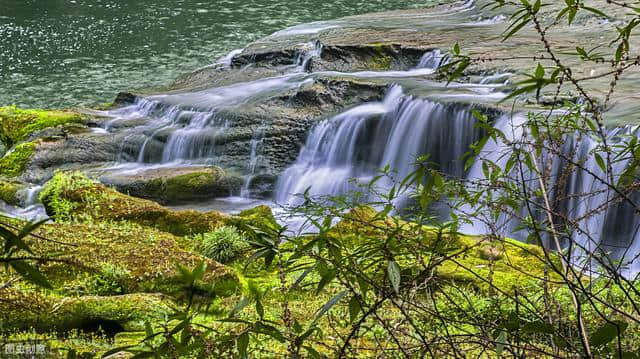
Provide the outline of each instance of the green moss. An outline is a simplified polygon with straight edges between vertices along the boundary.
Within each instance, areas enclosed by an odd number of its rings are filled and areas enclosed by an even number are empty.
[[[204,282],[216,288],[221,287],[225,293],[237,283],[237,278],[233,270],[192,251],[190,242],[183,238],[174,236],[168,233],[126,222],[112,223],[84,224],[67,224],[61,223],[45,225],[39,228],[37,233],[45,238],[53,238],[68,245],[51,242],[33,241],[32,246],[35,253],[43,254],[56,253],[58,258],[68,262],[52,262],[42,266],[42,270],[54,284],[60,294],[69,295],[108,294],[116,294],[142,292],[160,292],[170,294],[181,290],[176,262],[191,268],[203,260],[208,264]]]
[[[382,218],[376,217],[377,211],[370,207],[361,207],[350,212],[345,219],[336,225],[330,235],[345,239],[357,246],[359,241],[365,241],[371,238],[385,238],[386,232],[392,233],[399,238],[420,238],[423,246],[428,249],[423,255],[444,258],[436,267],[436,273],[442,282],[454,285],[469,285],[486,292],[493,285],[499,289],[509,292],[516,288],[524,289],[537,287],[544,275],[544,254],[541,248],[510,239],[494,240],[477,236],[468,236],[457,233],[446,233],[439,235],[435,228],[386,217]],[[410,266],[414,264],[408,262],[404,265]]]
[[[381,56],[377,56],[372,58],[370,62],[370,66],[372,70],[381,71],[391,70],[391,64],[392,66],[393,59],[391,56],[383,55]]]
[[[8,204],[15,206],[20,204],[20,199],[18,195],[20,191],[25,187],[20,183],[16,182],[6,181],[0,179],[0,201],[3,201]]]
[[[0,139],[8,148],[24,140],[31,134],[37,131],[70,123],[78,123],[83,121],[83,116],[75,112],[26,109],[21,109],[14,106],[0,107]]]
[[[392,55],[394,51],[390,44],[382,43],[374,43],[366,45],[371,51],[370,58],[368,64],[369,68],[376,71],[386,71],[391,69],[394,58]]]
[[[172,211],[154,202],[128,196],[89,179],[84,175],[78,172],[63,172],[59,171],[54,176],[45,186],[40,195],[41,200],[45,206],[48,214],[58,221],[90,222],[103,221],[127,221],[137,223],[143,226],[153,227],[166,232],[181,236],[208,232],[226,223],[230,216],[216,212],[201,213],[196,211]]]
[[[28,290],[10,288],[2,291],[0,305],[0,331],[4,332],[16,330],[25,330],[34,329],[38,331],[68,331],[72,329],[95,329],[99,326],[116,326],[123,330],[144,330],[144,321],[149,320],[161,321],[171,310],[172,302],[162,295],[154,294],[136,294],[117,296],[106,296],[60,297]]]
[[[14,146],[13,150],[6,154],[4,157],[0,158],[0,175],[11,177],[18,177],[24,172],[36,148],[36,144],[32,142],[25,143]]]

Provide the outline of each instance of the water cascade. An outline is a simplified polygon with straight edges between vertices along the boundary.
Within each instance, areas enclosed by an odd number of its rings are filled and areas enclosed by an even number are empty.
[[[605,254],[612,261],[620,261],[620,269],[627,273],[640,273],[640,262],[635,259],[640,251],[640,220],[629,202],[623,199],[603,181],[607,176],[595,159],[595,153],[599,153],[601,157],[605,157],[596,140],[583,136],[578,140],[577,136],[567,136],[560,150],[560,157],[543,151],[538,159],[539,167],[549,169],[548,173],[545,177],[549,200],[555,213],[554,226],[561,228],[565,227],[575,229],[560,236],[562,247],[570,247],[572,260],[577,265],[590,266],[595,263],[588,259],[591,253]],[[491,212],[480,210],[472,224],[464,224],[460,231],[471,234],[483,234],[491,232],[486,223],[490,223],[502,234],[525,241],[529,233],[519,228],[521,219],[530,214],[524,204],[520,213],[502,212],[497,222],[485,215]],[[501,141],[496,142],[489,140],[467,175],[469,182],[483,180],[482,160],[489,160],[504,168],[511,149]],[[510,116],[504,115],[493,125],[508,137],[509,142],[527,135],[523,131],[525,117],[521,115]],[[638,137],[640,133],[635,125],[609,129],[606,141],[614,148],[630,137]],[[522,174],[513,169],[509,177],[527,184],[528,193],[533,193],[540,188],[540,177],[529,170],[525,169]],[[611,165],[616,183],[629,164],[630,158],[621,158]],[[546,214],[534,209],[543,207],[543,200],[539,198],[531,198],[538,204],[532,206],[533,218],[540,223],[548,223]],[[626,194],[631,201],[636,202],[640,199],[640,194],[636,193]],[[468,206],[462,206],[460,213],[470,213],[474,210]],[[556,248],[547,235],[544,239],[548,246]],[[571,164],[580,164],[581,169]]]
[[[415,169],[413,163],[417,156],[428,154],[431,161],[437,163],[444,172],[456,176],[462,176],[465,172],[460,158],[469,148],[470,144],[479,139],[480,131],[475,127],[472,113],[465,106],[441,104],[404,95],[400,86],[393,86],[382,102],[363,104],[318,124],[311,132],[296,162],[280,176],[276,191],[276,202],[283,204],[295,204],[298,195],[310,187],[310,195],[333,195],[346,194],[357,186],[349,179],[355,179],[361,183],[366,183],[388,164],[400,179]]]
[[[417,156],[426,155],[446,174],[460,178],[465,178],[471,183],[484,180],[482,161],[477,159],[469,170],[465,171],[461,157],[469,150],[469,146],[481,136],[468,106],[444,104],[404,95],[400,86],[393,86],[383,101],[360,105],[322,122],[313,128],[295,163],[282,173],[278,180],[275,201],[283,205],[295,205],[301,202],[299,195],[307,190],[311,196],[344,195],[359,189],[358,184],[366,184],[387,165],[397,173],[395,179],[402,179],[414,169],[414,161]],[[569,237],[574,244],[571,257],[576,264],[591,264],[584,259],[592,252],[605,253],[613,260],[624,259],[621,270],[633,273],[640,272],[640,262],[634,260],[640,250],[640,221],[629,204],[623,201],[598,178],[606,178],[592,154],[598,143],[594,139],[566,137],[562,150],[563,156],[541,153],[540,168],[551,168],[547,186],[551,189],[549,195],[554,211],[561,214],[556,225],[570,222],[583,231],[574,231],[565,235],[562,245],[567,247]],[[519,213],[503,212],[497,222],[489,222],[505,235],[524,241],[529,234],[519,228],[520,219],[528,215],[524,205]],[[525,135],[522,126],[526,120],[525,115],[501,115],[494,119],[494,126],[505,134],[510,141]],[[504,169],[511,149],[503,143],[489,140],[478,158],[491,160]],[[485,216],[492,212],[480,209],[473,224],[464,224],[460,232],[479,235],[489,233],[489,227],[483,223],[493,220]],[[610,129],[608,143],[614,144],[629,135],[638,136],[638,129],[634,127]],[[532,194],[538,187],[538,178],[530,171],[525,171],[524,180]],[[618,161],[613,167],[616,179],[622,173],[628,161]],[[561,157],[572,158],[573,163],[579,163],[586,168],[567,170],[568,163]],[[534,218],[540,222],[546,222],[545,214],[534,211]],[[473,213],[473,208],[463,206],[458,214]],[[640,195],[635,194],[631,196],[634,201],[640,200]]]

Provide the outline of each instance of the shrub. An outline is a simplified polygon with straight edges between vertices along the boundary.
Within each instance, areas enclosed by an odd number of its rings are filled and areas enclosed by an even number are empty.
[[[228,263],[239,257],[241,255],[249,248],[249,245],[242,234],[239,233],[235,227],[227,226],[222,226],[211,232],[198,235],[197,238],[201,241],[200,246],[202,254],[209,258],[217,261],[221,263]]]

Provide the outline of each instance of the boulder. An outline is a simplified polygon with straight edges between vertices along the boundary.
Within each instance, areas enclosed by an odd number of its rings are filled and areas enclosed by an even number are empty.
[[[20,182],[15,181],[6,179],[0,178],[0,200],[12,206],[17,206],[22,203],[21,192],[27,189],[26,185]]]
[[[99,181],[116,189],[121,192],[133,196],[153,200],[165,205],[172,205],[187,202],[204,201],[219,197],[226,197],[238,193],[244,180],[217,167],[209,167],[191,166],[189,167],[165,167],[148,169],[132,172],[109,172],[99,175]]]

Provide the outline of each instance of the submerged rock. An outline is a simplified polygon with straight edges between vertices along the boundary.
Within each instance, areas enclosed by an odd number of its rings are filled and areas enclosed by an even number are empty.
[[[243,182],[242,178],[229,173],[217,167],[166,167],[147,169],[142,169],[134,173],[124,172],[105,173],[99,176],[100,182],[113,187],[123,193],[133,196],[153,200],[165,205],[172,205],[186,202],[199,201],[205,201],[213,198],[229,196],[239,192]]]

